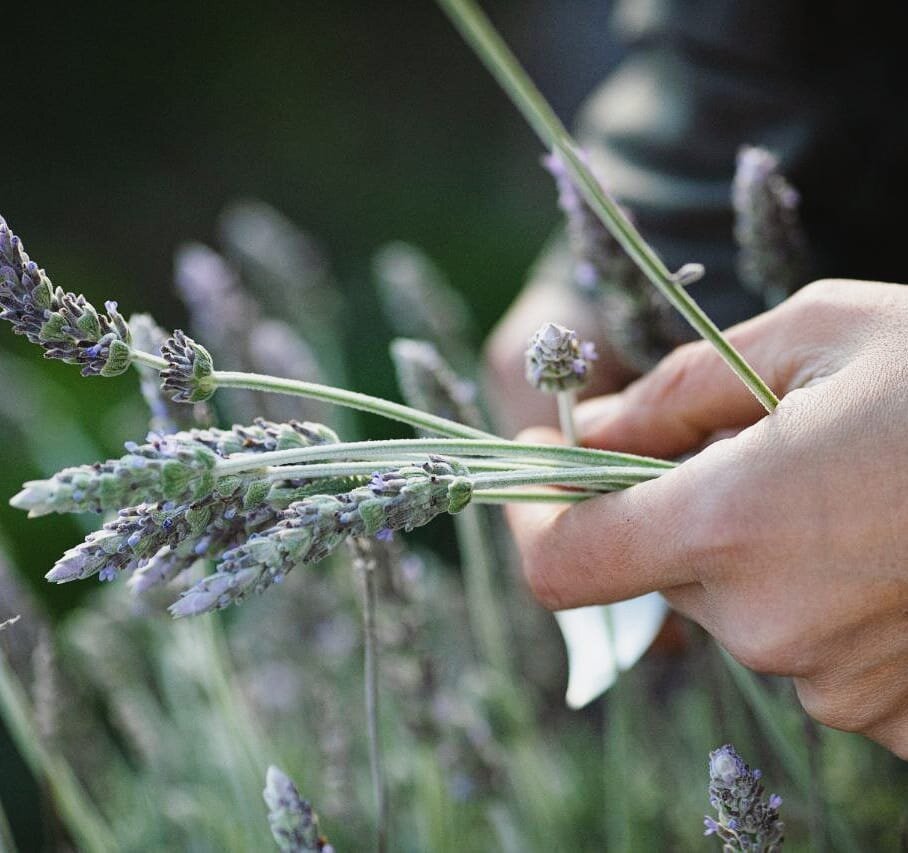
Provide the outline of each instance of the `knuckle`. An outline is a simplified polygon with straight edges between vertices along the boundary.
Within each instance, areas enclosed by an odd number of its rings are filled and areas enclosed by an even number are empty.
[[[807,714],[822,725],[842,731],[855,733],[867,731],[876,721],[873,711],[866,706],[854,701],[847,696],[848,691],[820,688],[814,682],[804,679],[794,679],[799,701]]]
[[[659,363],[650,375],[647,382],[641,385],[641,403],[657,405],[685,395],[697,373],[699,364],[707,351],[700,342],[691,342],[683,345],[674,350]]]

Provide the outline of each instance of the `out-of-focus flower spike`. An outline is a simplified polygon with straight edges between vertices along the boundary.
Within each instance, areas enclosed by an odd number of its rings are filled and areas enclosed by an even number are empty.
[[[275,842],[282,853],[334,853],[333,847],[320,832],[318,817],[309,802],[301,797],[297,788],[289,777],[273,765],[268,768],[263,796],[269,812],[268,819]]]
[[[461,379],[450,367],[440,354],[434,344],[427,341],[399,338],[391,342],[390,353],[395,368],[399,385],[405,401],[410,406],[481,429],[485,426],[476,403],[477,391],[474,383]]]
[[[385,316],[392,329],[403,337],[433,340],[448,360],[455,364],[458,370],[472,371],[475,358],[470,354],[475,350],[476,324],[469,307],[464,299],[449,283],[441,271],[427,255],[415,246],[402,242],[395,242],[382,247],[373,257],[373,267],[378,293]]]
[[[735,216],[734,235],[739,247],[738,271],[742,284],[756,294],[761,295],[768,306],[776,305],[808,281],[810,268],[808,245],[799,215],[799,195],[780,172],[778,159],[764,148],[745,146],[739,151],[732,192],[732,200]]]

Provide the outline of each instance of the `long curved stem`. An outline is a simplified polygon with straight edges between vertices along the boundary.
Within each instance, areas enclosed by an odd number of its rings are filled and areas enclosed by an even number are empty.
[[[712,344],[720,355],[769,413],[778,405],[778,398],[738,351],[732,346],[679,282],[680,275],[673,275],[613,200],[608,195],[585,163],[578,146],[488,19],[473,0],[436,0],[492,74],[547,148],[557,150],[572,178],[590,207],[645,275],[701,336]]]
[[[563,467],[575,464],[582,466],[602,465],[667,470],[676,467],[675,463],[641,456],[592,449],[506,441],[502,439],[485,440],[473,439],[392,439],[384,440],[328,444],[251,454],[244,454],[218,462],[214,470],[217,475],[277,466],[287,466],[286,476],[305,475],[303,466],[297,470],[290,466],[319,461],[343,461],[387,458],[396,454],[439,454],[449,456],[463,456],[492,457],[496,459],[532,460],[549,465],[556,464]]]
[[[266,392],[273,392],[301,396],[349,407],[405,423],[420,429],[446,436],[475,439],[495,439],[495,435],[414,408],[373,396],[321,384],[275,377],[259,374],[230,371],[214,371],[213,377],[219,388],[241,388]]]

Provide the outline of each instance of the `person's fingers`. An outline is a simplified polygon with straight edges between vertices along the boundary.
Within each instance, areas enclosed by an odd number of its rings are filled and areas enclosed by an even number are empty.
[[[651,373],[636,381],[619,394],[591,399],[578,405],[575,414],[578,431],[585,445],[657,456],[676,455],[698,447],[718,430],[736,430],[753,423],[765,414],[765,410],[709,343],[702,341],[681,347],[664,359]],[[789,331],[790,323],[772,323],[773,312],[729,329],[728,337],[762,377],[780,396],[787,391],[798,370],[797,353],[804,351],[779,344]]]
[[[696,582],[699,563],[697,530],[702,528],[699,495],[687,471],[679,467],[652,481],[576,504],[569,507],[537,504],[508,504],[507,516],[521,555],[525,576],[535,596],[549,609],[562,609],[627,599],[656,590],[665,590]]]

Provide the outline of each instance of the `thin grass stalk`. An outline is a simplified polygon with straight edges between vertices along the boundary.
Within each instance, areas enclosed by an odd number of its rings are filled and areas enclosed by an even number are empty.
[[[507,651],[508,646],[505,633],[505,623],[492,581],[495,571],[493,564],[494,545],[485,510],[478,506],[469,506],[454,516],[455,530],[460,548],[469,618],[479,650],[486,663],[499,672],[508,674],[512,671]]]
[[[589,206],[645,275],[701,336],[712,344],[720,355],[767,411],[772,412],[778,404],[778,399],[768,386],[707,316],[679,282],[699,277],[692,266],[672,274],[615,202],[607,194],[584,162],[578,146],[481,9],[471,0],[436,0],[548,149],[557,150]]]
[[[803,796],[809,800],[812,782],[808,757],[805,750],[788,733],[780,721],[778,705],[768,694],[751,671],[739,663],[726,651],[720,647],[720,654],[731,676],[741,691],[768,738],[772,743],[779,758],[790,777],[801,790]],[[832,847],[845,853],[860,853],[861,847],[849,826],[837,810],[828,810],[829,837]]]
[[[623,690],[618,686],[621,681],[617,653],[617,634],[611,612],[607,606],[602,610],[606,623],[606,631],[615,665],[616,675],[608,701],[603,697],[602,701],[603,721],[603,765],[605,801],[604,808],[606,845],[608,850],[623,853],[630,849],[630,830],[629,809],[626,787],[627,753],[625,740],[627,736]],[[573,410],[576,403],[576,389],[570,389],[557,392],[559,424],[566,441],[570,445],[578,444]],[[606,714],[606,707],[612,712]]]
[[[377,599],[376,562],[370,551],[371,543],[365,540],[357,539],[352,542],[355,555],[355,564],[362,575],[364,650],[364,692],[369,750],[370,772],[376,811],[376,853],[386,853],[389,841],[389,818],[390,814],[383,763],[380,728],[379,666],[378,657],[379,653],[376,620]]]
[[[7,728],[20,753],[35,777],[48,787],[57,811],[78,847],[87,853],[114,853],[118,849],[113,834],[63,756],[47,748],[42,741],[31,706],[20,683],[8,664],[5,655],[0,651],[0,708]]]

